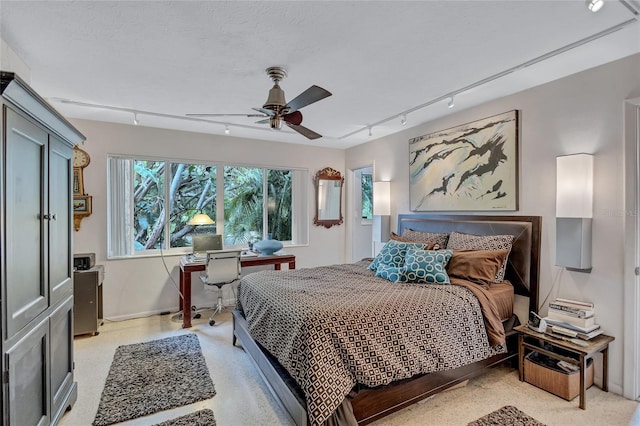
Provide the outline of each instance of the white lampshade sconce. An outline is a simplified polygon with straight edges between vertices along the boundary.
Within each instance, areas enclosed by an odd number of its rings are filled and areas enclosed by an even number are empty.
[[[592,267],[592,227],[593,205],[593,156],[589,154],[575,154],[557,157],[556,226],[556,265],[563,266],[568,269],[589,272]]]
[[[391,207],[390,193],[391,183],[388,181],[373,182],[373,215],[372,226],[373,224],[372,236],[374,243],[374,256],[376,253],[378,248],[375,243],[383,243],[389,241],[390,231],[390,205]]]

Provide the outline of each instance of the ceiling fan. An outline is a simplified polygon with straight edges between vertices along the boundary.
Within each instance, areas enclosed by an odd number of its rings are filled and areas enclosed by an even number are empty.
[[[303,117],[299,110],[304,107],[332,95],[330,92],[318,86],[313,85],[289,102],[286,102],[284,92],[279,85],[280,81],[288,75],[286,71],[283,67],[274,66],[266,69],[266,73],[275,84],[270,90],[265,104],[261,107],[251,108],[262,114],[186,114],[187,116],[196,117],[231,116],[262,117],[263,119],[256,122],[258,124],[269,124],[272,129],[281,129],[283,121],[289,127],[309,139],[317,139],[323,136],[301,125]]]

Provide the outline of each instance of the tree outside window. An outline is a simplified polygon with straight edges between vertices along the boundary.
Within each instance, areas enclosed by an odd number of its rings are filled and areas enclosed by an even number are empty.
[[[371,174],[362,174],[361,177],[362,208],[362,219],[367,219],[371,220],[373,216],[372,212],[373,206],[373,183]]]
[[[206,232],[213,232],[224,227],[224,246],[245,246],[265,238],[268,232],[275,239],[292,242],[293,238],[293,188],[294,172],[289,170],[179,163],[136,159],[131,162],[133,166],[133,205],[132,236],[135,253],[148,250],[191,246],[191,234],[199,231],[187,223],[191,217],[200,212],[205,213],[215,220],[217,224]],[[223,217],[217,217],[216,201],[219,191],[223,192],[224,212]],[[170,236],[169,242],[165,241],[167,231]],[[113,159],[113,161],[130,161]]]

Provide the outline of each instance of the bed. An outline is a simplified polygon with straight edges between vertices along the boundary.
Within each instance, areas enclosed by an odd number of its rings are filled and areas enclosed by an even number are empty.
[[[369,423],[470,378],[513,357],[515,352],[509,349],[510,331],[518,318],[502,313],[500,328],[506,342],[489,344],[486,335],[490,334],[485,309],[471,293],[458,285],[434,286],[386,285],[367,268],[368,262],[276,272],[265,271],[247,276],[240,285],[238,309],[234,310],[234,345],[238,340],[255,363],[272,391],[298,425],[329,423],[342,423],[342,410],[360,424]],[[541,217],[529,216],[479,216],[411,214],[399,216],[397,232],[401,235],[410,229],[415,232],[472,234],[478,236],[510,235],[513,239],[504,278],[510,288],[495,286],[497,293],[515,293],[529,298],[529,309],[537,312],[540,235]],[[433,318],[448,315],[453,310],[457,316],[444,327],[435,323]],[[381,302],[378,296],[386,287],[391,294]],[[340,398],[339,409],[329,416]],[[354,304],[366,304],[362,310]]]

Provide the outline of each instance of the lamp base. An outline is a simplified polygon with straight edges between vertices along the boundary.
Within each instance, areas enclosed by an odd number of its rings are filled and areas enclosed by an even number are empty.
[[[373,241],[388,242],[390,235],[390,215],[373,215],[372,222],[372,235]]]
[[[592,267],[592,218],[556,218],[556,265],[566,267],[567,269],[585,272],[590,272]]]

